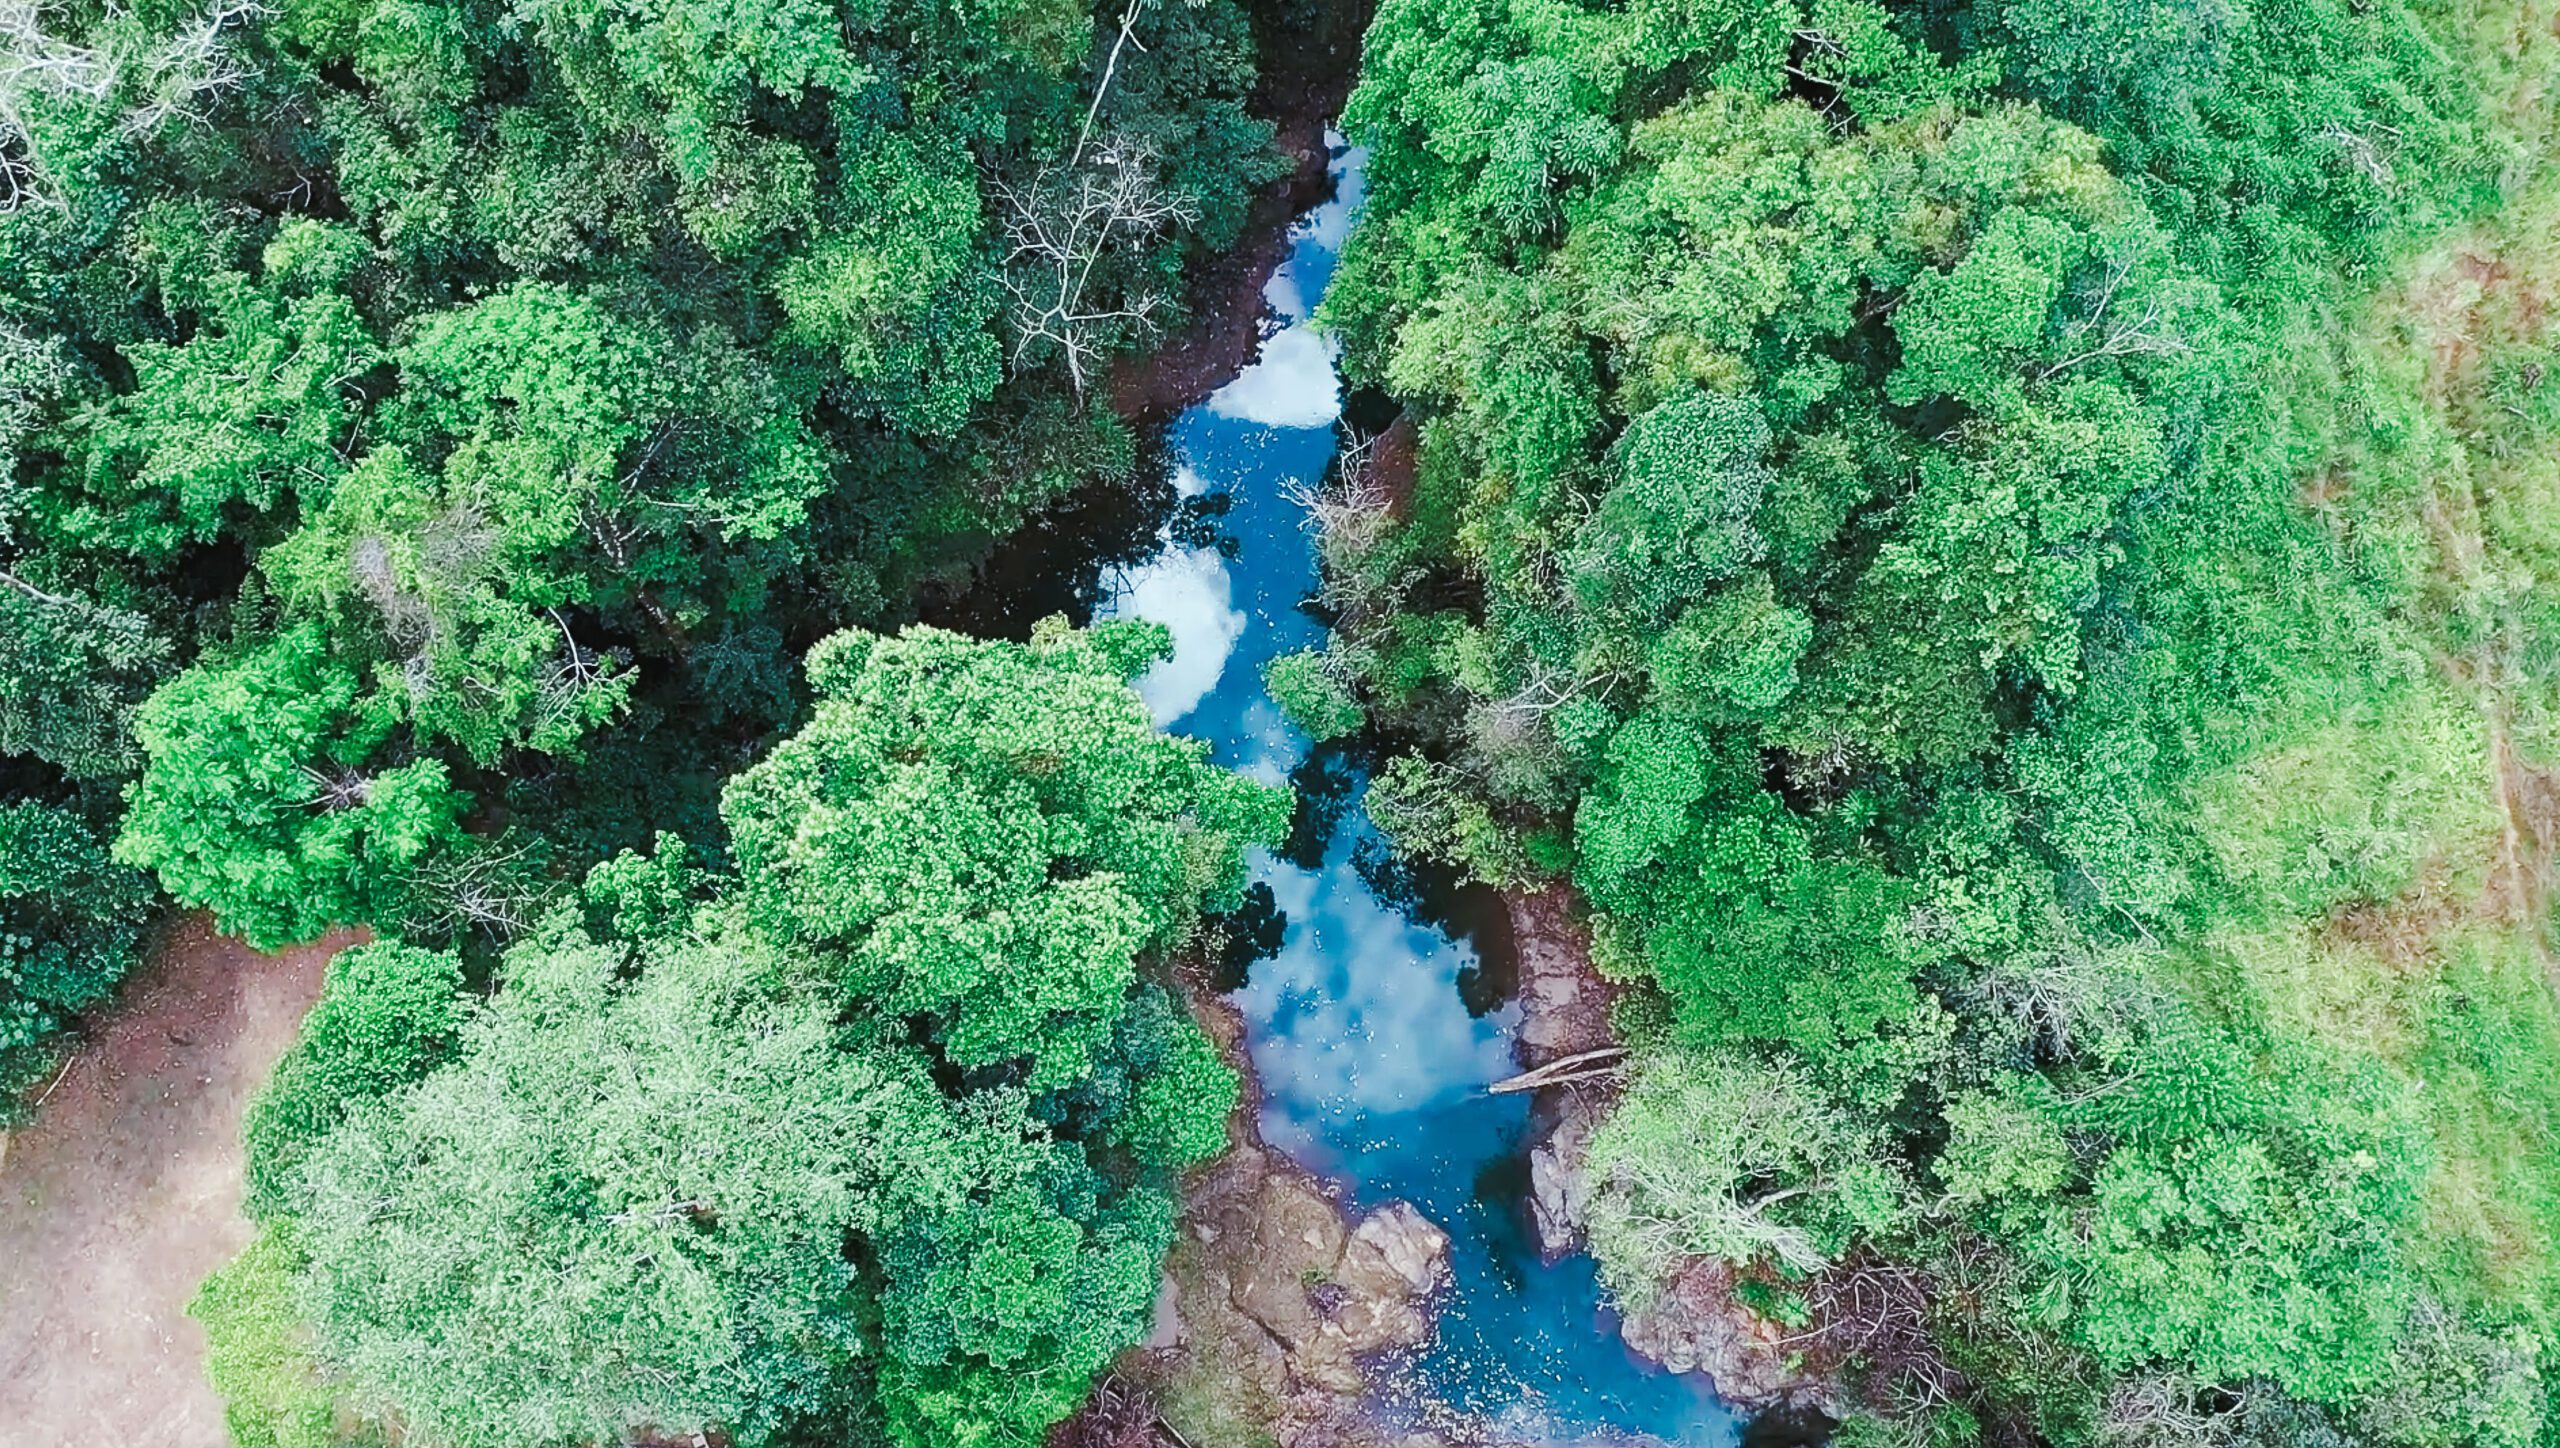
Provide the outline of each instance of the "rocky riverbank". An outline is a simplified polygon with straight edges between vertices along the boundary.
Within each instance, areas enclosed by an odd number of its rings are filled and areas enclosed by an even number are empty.
[[[1787,1345],[1784,1326],[1746,1307],[1737,1296],[1738,1275],[1720,1261],[1693,1260],[1620,1325],[1627,1346],[1671,1371],[1705,1373],[1723,1399],[1745,1409],[1822,1407],[1830,1400],[1830,1386]],[[1516,1039],[1516,1056],[1527,1071],[1620,1046],[1611,1015],[1621,989],[1598,972],[1570,890],[1552,887],[1505,892],[1503,901],[1518,965],[1518,998],[1524,1012]],[[1530,1206],[1541,1249],[1551,1259],[1582,1249],[1592,1191],[1587,1161],[1591,1135],[1608,1114],[1620,1088],[1615,1072],[1604,1065],[1588,1076],[1539,1089],[1534,1098],[1529,1161]]]
[[[1259,1137],[1257,1095],[1243,1044],[1243,1022],[1227,1003],[1200,991],[1193,1007],[1248,1086],[1230,1125],[1230,1150],[1191,1182],[1160,1295],[1154,1335],[1122,1364],[1118,1376],[1150,1395],[1163,1422],[1188,1448],[1237,1448],[1254,1443],[1293,1448],[1432,1443],[1380,1427],[1369,1414],[1372,1363],[1430,1341],[1432,1298],[1448,1281],[1447,1234],[1408,1205],[1392,1202],[1354,1220],[1339,1195]]]
[[[1574,916],[1572,896],[1564,886],[1504,892],[1502,905],[1511,930],[1522,1018],[1515,1040],[1515,1057],[1524,1070],[1534,1070],[1619,1045],[1610,1014],[1620,991],[1593,967],[1587,931]],[[1540,1089],[1533,1097],[1529,1167],[1532,1215],[1542,1252],[1551,1261],[1582,1248],[1589,1186],[1585,1164],[1590,1135],[1616,1098],[1616,1080],[1604,1070],[1582,1079]]]

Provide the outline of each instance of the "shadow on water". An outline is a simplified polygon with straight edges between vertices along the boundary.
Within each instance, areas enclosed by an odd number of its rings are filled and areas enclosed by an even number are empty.
[[[1330,341],[1308,324],[1361,197],[1359,155],[1336,150],[1336,197],[1300,220],[1291,259],[1265,289],[1273,315],[1256,362],[1169,428],[1172,487],[1183,501],[1159,527],[1154,555],[1124,573],[1098,614],[1159,620],[1174,634],[1176,654],[1137,682],[1160,725],[1203,741],[1220,764],[1299,789],[1300,805],[1285,847],[1256,857],[1246,908],[1227,918],[1220,981],[1248,1022],[1248,1047],[1263,1088],[1263,1137],[1344,1186],[1361,1206],[1406,1199],[1452,1234],[1452,1284],[1440,1301],[1437,1342],[1382,1372],[1381,1413],[1392,1420],[1543,1445],[1650,1438],[1691,1448],[1732,1448],[1735,1419],[1699,1379],[1662,1373],[1624,1349],[1588,1258],[1541,1264],[1526,1221],[1528,1099],[1483,1090],[1515,1069],[1511,1042],[1519,1017],[1507,927],[1491,894],[1397,859],[1358,805],[1368,764],[1356,748],[1311,749],[1263,691],[1262,671],[1273,658],[1324,643],[1324,626],[1303,607],[1319,580],[1302,497],[1327,471],[1343,406]]]
[[[920,621],[979,637],[1025,639],[1038,620],[1060,613],[1081,628],[1116,590],[1127,569],[1144,563],[1161,551],[1168,528],[1183,526],[1183,504],[1163,457],[1143,452],[1131,474],[1074,488],[1032,516],[988,552],[959,590],[928,593],[919,610]]]

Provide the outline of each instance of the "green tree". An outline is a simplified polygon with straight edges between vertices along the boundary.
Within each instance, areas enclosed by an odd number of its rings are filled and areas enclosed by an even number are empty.
[[[13,1091],[44,1063],[41,1043],[74,1016],[103,1000],[136,960],[149,920],[154,898],[147,879],[110,861],[104,844],[88,821],[69,808],[30,800],[0,801],[0,1089]]]
[[[363,693],[353,671],[326,656],[320,629],[303,624],[229,663],[199,665],[162,686],[141,709],[136,728],[149,761],[136,785],[115,853],[120,861],[152,870],[179,901],[212,909],[224,926],[266,949],[310,938],[337,924],[362,921],[399,906],[420,864],[459,843],[463,801],[437,759],[391,764],[382,751],[397,723],[388,700]]]
[[[137,612],[103,606],[74,594],[55,593],[0,570],[0,755],[28,754],[56,766],[74,778],[91,779],[116,775],[133,763],[132,716],[171,652],[167,641]]]
[[[1307,650],[1277,657],[1264,666],[1263,675],[1266,690],[1292,722],[1314,742],[1322,743],[1357,732],[1365,724],[1366,715],[1357,699],[1316,651]]]
[[[240,1255],[204,1280],[186,1311],[203,1325],[207,1340],[205,1375],[224,1405],[225,1424],[235,1448],[341,1448],[349,1441],[338,1432],[335,1397],[313,1361],[308,1328],[296,1307],[296,1272],[302,1260],[287,1236],[272,1226],[263,1228]]]
[[[962,1196],[968,1153],[917,1057],[891,1046],[840,1043],[830,994],[790,985],[771,946],[736,931],[658,944],[635,981],[621,982],[627,947],[597,943],[562,921],[508,952],[501,991],[464,1027],[456,1063],[385,1101],[355,1104],[345,1125],[312,1153],[296,1215],[322,1359],[348,1376],[361,1401],[458,1448],[609,1437],[639,1423],[681,1433],[717,1423],[752,1444],[789,1416],[823,1408],[860,1349],[855,1273],[843,1240]]]
[[[750,912],[768,929],[828,950],[848,987],[892,1014],[929,1020],[944,1055],[968,1067],[1024,1062],[1033,1089],[1055,1088],[1087,1073],[1125,1008],[1139,957],[1180,944],[1204,909],[1233,909],[1241,889],[1241,852],[1248,843],[1276,845],[1286,824],[1287,794],[1211,767],[1202,744],[1160,735],[1125,680],[1166,646],[1160,628],[1129,624],[1081,634],[1044,626],[1029,644],[981,643],[923,628],[893,638],[841,634],[812,651],[808,673],[818,701],[809,723],[731,786],[723,805]]]
[[[309,1153],[352,1110],[423,1077],[452,1055],[468,1011],[460,963],[451,955],[420,950],[389,940],[351,946],[331,957],[320,998],[303,1022],[298,1037],[252,1103],[247,1116],[246,1209],[254,1218],[281,1212],[297,1197],[296,1176]]]
[[[466,1011],[455,958],[386,942],[349,951],[251,1120],[256,1206],[299,1244],[318,1360],[361,1408],[463,1448],[712,1427],[750,1446],[801,1433],[887,1432],[903,1444],[1029,1448],[1082,1399],[1095,1373],[1144,1333],[1173,1224],[1175,1174],[1223,1147],[1238,1080],[1163,986],[1140,977],[1241,891],[1243,844],[1277,838],[1288,797],[1207,766],[1200,746],[1158,735],[1127,680],[1164,649],[1162,630],[1127,625],[1085,634],[1044,626],[1029,644],[972,641],[938,631],[836,636],[813,650],[814,716],[728,791],[735,874],[706,872],[674,838],[591,870],[582,895],[505,954],[489,1000]],[[963,962],[939,932],[986,953]]]

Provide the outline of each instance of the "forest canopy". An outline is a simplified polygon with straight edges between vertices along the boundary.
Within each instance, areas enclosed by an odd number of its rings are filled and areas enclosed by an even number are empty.
[[[1409,469],[1335,484],[1393,513],[1327,531],[1328,680],[1400,743],[1369,803],[1400,843],[1508,888],[1576,887],[1635,1056],[1591,1145],[1588,1241],[1619,1299],[1639,1311],[1700,1264],[1850,1398],[1843,1439],[1864,1443],[2537,1443],[2555,1431],[2546,1371],[2560,1245],[2547,1072],[2555,1035],[2528,792],[2551,776],[2544,607],[2555,559],[2515,518],[2551,504],[2541,406],[2452,421],[2448,396],[2541,378],[2531,312],[2463,315],[2485,357],[2460,370],[2365,322],[2381,277],[2426,265],[2451,223],[2490,216],[2538,239],[2551,203],[2525,158],[2551,135],[2533,89],[2556,57],[2540,25],[2421,4],[1658,6],[1387,0],[1345,126],[1369,151],[1369,202],[1324,308],[1352,374],[1400,403]]]
[[[249,1118],[248,1201],[260,1238],[198,1301],[238,1441],[313,1446],[366,1423],[415,1441],[511,1448],[712,1429],[731,1443],[1033,1444],[1146,1324],[1181,1169],[1220,1148],[1237,1083],[1168,985],[1201,912],[1233,903],[1243,848],[1280,830],[1287,802],[1154,732],[1126,681],[1166,646],[1145,629],[983,642],[904,627],[1027,518],[1084,490],[1139,487],[1142,435],[1112,411],[1113,359],[1184,323],[1189,273],[1235,241],[1253,196],[1288,168],[1250,98],[1260,22],[1235,4],[501,5],[462,0],[74,4],[0,14],[0,1084],[42,1083],[65,1025],[109,998],[162,906],[197,908],[261,949],[364,926]]]
[[[1237,904],[1244,846],[1278,842],[1288,797],[1205,764],[1201,746],[1158,734],[1125,679],[1165,647],[1154,626],[1116,625],[1091,635],[1048,627],[1029,645],[975,642],[933,630],[831,636],[808,661],[818,702],[811,719],[723,793],[738,848],[734,870],[704,868],[675,836],[608,860],[503,955],[486,996],[469,991],[454,956],[384,941],[337,955],[322,1000],[250,1117],[252,1206],[284,1267],[272,1289],[304,1306],[312,1359],[366,1415],[457,1448],[605,1441],[636,1427],[684,1434],[715,1426],[743,1446],[882,1432],[900,1444],[1035,1444],[1148,1323],[1173,1222],[1175,1174],[1222,1149],[1238,1082],[1162,979],[1161,968],[1208,912]]]
[[[1570,898],[1628,1053],[1594,1083],[1583,1241],[1630,1313],[1700,1281],[1831,1396],[1848,1447],[2519,1448],[2560,1441],[2560,1032],[2547,913],[2560,826],[2560,507],[2553,16],[2428,0],[1733,0],[1005,1],[631,0],[76,0],[0,7],[0,1086],[18,1111],[175,907],[266,949],[362,926],[246,1121],[252,1246],[196,1302],[240,1448],[388,1441],[507,1448],[708,1433],[741,1447],[1029,1448],[1146,1329],[1187,1170],[1225,1150],[1241,1083],[1194,1019],[1182,972],[1293,804],[1155,727],[1129,682],[1170,647],[1159,628],[1015,619],[986,639],[923,626],[1006,538],[1153,479],[1161,438],[1115,411],[1115,368],[1190,318],[1284,158],[1261,67],[1332,25],[1368,26],[1343,130],[1366,153],[1364,207],[1317,319],[1370,421],[1315,496],[1327,646],[1271,660],[1263,689],[1305,736],[1360,759],[1370,814],[1404,854],[1493,888]]]

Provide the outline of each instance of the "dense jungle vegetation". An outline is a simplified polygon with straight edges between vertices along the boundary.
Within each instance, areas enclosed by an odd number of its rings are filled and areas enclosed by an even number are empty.
[[[1369,207],[1326,306],[1355,375],[1402,401],[1414,431],[1347,470],[1327,503],[1333,650],[1302,686],[1316,711],[1357,707],[1410,740],[1370,802],[1401,842],[1514,886],[1568,880],[1584,898],[1636,1063],[1594,1146],[1590,1242],[1616,1292],[1640,1304],[1696,1259],[1721,1259],[1797,1352],[1855,1386],[1842,1442],[2521,1445],[2559,1438],[2560,1164],[2549,936],[2560,426],[2541,316],[2551,292],[2551,15],[2534,7],[2314,0],[2261,4],[1388,0],[1371,29],[1347,128],[1371,149]]]
[[[1133,624],[984,640],[912,625],[924,598],[1045,508],[1138,471],[1144,443],[1106,404],[1110,360],[1163,335],[1281,161],[1247,103],[1279,6],[923,0],[220,0],[0,5],[0,1077],[40,1081],[67,1023],[104,1002],[172,903],[268,947],[366,924],[248,1122],[253,1245],[198,1300],[241,1448],[362,1440],[509,1448],[719,1430],[731,1444],[1031,1445],[1145,1329],[1184,1169],[1219,1151],[1238,1086],[1169,981],[1291,806],[1155,729],[1127,683],[1168,645]],[[2554,17],[2524,0],[1385,0],[1344,126],[1370,153],[1368,206],[1324,309],[1352,377],[1402,407],[1396,436],[1352,453],[1321,502],[1332,647],[1271,672],[1310,734],[1387,741],[1370,808],[1403,847],[1507,887],[1575,890],[1636,1056],[1594,1148],[1590,1246],[1630,1303],[1715,1258],[1812,1366],[1850,1384],[1846,1444],[2514,1445],[2560,1440],[2560,1032],[2545,909],[2560,801],[2560,365],[2543,317],[2560,281]]]
[[[1101,399],[1109,357],[1180,322],[1185,271],[1233,242],[1253,194],[1285,168],[1246,101],[1256,77],[1250,20],[1236,5],[637,3],[0,5],[0,1058],[14,1086],[45,1074],[53,1033],[115,986],[163,896],[264,947],[361,922],[377,937],[333,962],[324,998],[250,1118],[249,1206],[261,1236],[197,1304],[243,1448],[331,1443],[349,1425],[396,1424],[402,1442],[518,1448],[720,1428],[730,1443],[1030,1444],[1147,1324],[1181,1167],[1221,1147],[1236,1084],[1156,967],[1239,887],[1241,848],[1283,828],[1287,804],[1155,732],[1125,681],[1166,646],[1147,629],[984,643],[904,625],[920,597],[1047,503],[1133,470],[1140,442]]]

